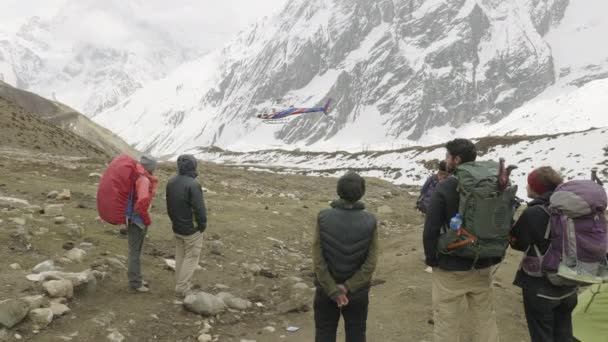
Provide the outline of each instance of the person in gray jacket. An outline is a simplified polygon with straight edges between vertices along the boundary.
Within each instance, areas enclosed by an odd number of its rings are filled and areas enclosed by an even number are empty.
[[[186,297],[192,290],[191,279],[198,264],[203,242],[203,233],[207,226],[206,210],[203,197],[202,187],[196,179],[197,175],[197,161],[192,155],[180,155],[177,160],[178,174],[170,179],[167,185],[166,192],[167,211],[172,223],[172,227],[176,241],[175,259],[176,263],[176,285],[175,290],[177,295]]]

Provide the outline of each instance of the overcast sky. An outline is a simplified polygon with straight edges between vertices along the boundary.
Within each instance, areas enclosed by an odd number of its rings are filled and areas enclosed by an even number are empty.
[[[68,15],[75,25],[74,30],[86,32],[110,35],[117,33],[125,26],[120,24],[121,20],[137,20],[177,35],[185,40],[189,40],[204,44],[219,45],[229,37],[267,15],[272,15],[281,10],[287,0],[123,0],[0,0],[2,4],[0,12],[0,30],[13,33],[32,16],[51,17],[61,13]],[[97,32],[90,32],[92,25]],[[213,49],[219,46],[208,46]]]

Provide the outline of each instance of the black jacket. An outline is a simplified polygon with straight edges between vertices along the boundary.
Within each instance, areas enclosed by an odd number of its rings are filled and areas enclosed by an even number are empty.
[[[174,233],[187,236],[194,234],[198,231],[203,232],[206,228],[207,223],[206,210],[204,202],[202,188],[196,179],[197,175],[196,170],[196,159],[188,155],[178,157],[178,174],[169,180],[166,189],[166,201],[168,214],[172,222],[172,226]]]
[[[512,238],[511,247],[516,250],[524,252],[532,245],[536,245],[541,254],[545,254],[550,245],[550,240],[544,238],[550,218],[548,212],[542,207],[548,207],[552,192],[548,192],[539,198],[532,201],[528,204],[528,208],[524,211],[514,226],[511,233]],[[536,291],[539,294],[547,297],[556,298],[562,297],[572,293],[577,288],[573,287],[559,287],[555,286],[545,277],[534,277],[530,276],[520,269],[515,276],[514,284],[518,287]],[[533,256],[535,252],[533,248],[530,248],[527,255]]]
[[[365,206],[361,202],[350,204],[340,200],[332,203],[332,208],[321,211],[318,216],[318,223],[322,255],[327,262],[327,266],[335,281],[339,284],[343,283],[352,277],[361,267],[367,258],[377,226],[377,222],[374,215],[364,210]]]
[[[450,221],[459,211],[460,196],[457,190],[458,180],[454,177],[448,177],[446,180],[438,184],[427,209],[423,238],[425,252],[426,264],[433,267],[438,267],[443,270],[450,271],[466,271],[473,268],[478,269],[482,269],[492,266],[501,262],[501,258],[479,259],[474,266],[473,259],[463,258],[461,257],[438,254],[437,247],[439,238],[443,231],[446,231]]]

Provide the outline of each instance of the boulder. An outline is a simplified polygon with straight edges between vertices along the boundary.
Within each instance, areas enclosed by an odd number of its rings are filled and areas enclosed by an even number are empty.
[[[55,302],[51,302],[50,306],[50,310],[52,311],[54,317],[59,317],[71,311],[69,307],[66,305],[61,303]]]
[[[30,309],[29,305],[27,302],[20,300],[11,299],[0,302],[0,325],[10,329],[22,321],[27,315]]]
[[[74,248],[65,253],[65,257],[69,259],[74,262],[81,263],[84,259],[86,255],[85,251],[79,248]]]
[[[30,320],[34,323],[35,329],[42,329],[49,325],[52,321],[54,316],[52,310],[47,308],[41,308],[39,309],[35,309],[29,312],[29,316]]]
[[[192,312],[199,314],[208,316],[212,316],[223,312],[226,310],[226,306],[224,302],[219,298],[215,296],[208,293],[202,292],[197,293],[189,295],[184,299],[184,305],[186,309]]]
[[[58,269],[55,265],[54,261],[52,260],[47,260],[37,265],[33,268],[32,272],[37,274],[50,271],[55,271]]]
[[[222,292],[217,295],[218,299],[219,298],[223,301],[226,306],[232,309],[236,310],[240,310],[242,311],[251,308],[252,304],[250,301],[239,298],[229,293],[223,292]]]
[[[41,295],[37,295],[33,296],[28,296],[21,298],[21,300],[27,303],[28,303],[29,309],[32,310],[44,307],[48,302],[47,298]]]
[[[73,297],[74,287],[71,281],[63,279],[65,280],[54,280],[48,281],[43,284],[43,287],[50,297],[56,298],[60,297],[71,298]]]

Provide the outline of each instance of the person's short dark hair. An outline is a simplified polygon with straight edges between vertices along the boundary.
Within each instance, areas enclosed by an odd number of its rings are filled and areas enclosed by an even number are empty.
[[[439,171],[447,171],[447,164],[445,160],[441,160],[443,161],[440,161],[439,166]]]
[[[353,203],[357,202],[364,196],[366,189],[365,179],[358,174],[354,172],[349,172],[338,180],[337,189],[338,196],[342,199],[348,202]]]
[[[449,154],[453,157],[460,157],[462,163],[472,162],[476,160],[477,156],[477,152],[476,147],[473,142],[467,139],[454,139],[446,144],[446,148]]]

